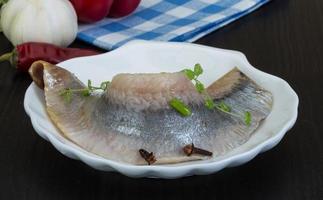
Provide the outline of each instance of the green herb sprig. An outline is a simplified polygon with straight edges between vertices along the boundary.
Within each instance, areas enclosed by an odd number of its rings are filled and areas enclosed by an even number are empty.
[[[79,93],[83,96],[85,97],[89,96],[95,91],[99,90],[106,91],[108,86],[110,82],[109,81],[105,81],[101,83],[99,87],[93,86],[91,80],[88,80],[87,87],[80,89],[74,89],[68,88],[64,89],[59,93],[64,99],[67,103],[69,103],[71,102],[73,93]]]
[[[200,64],[195,64],[194,69],[194,70],[189,69],[185,69],[181,72],[184,72],[188,79],[189,79],[194,82],[195,87],[196,89],[199,93],[203,93],[205,91],[205,87],[204,86],[198,79],[198,78],[203,72],[203,70]]]
[[[170,106],[178,112],[183,116],[186,117],[191,115],[192,113],[189,107],[186,105],[180,100],[176,98],[173,99],[169,102]]]
[[[249,126],[251,124],[252,120],[252,116],[250,112],[248,111],[247,110],[244,114],[244,119],[245,123]]]
[[[203,72],[203,70],[200,64],[195,64],[194,68],[193,70],[189,69],[186,69],[182,70],[188,79],[192,81],[194,84],[197,91],[204,96],[204,104],[207,108],[211,110],[215,108],[216,109],[222,112],[238,118],[243,118],[244,123],[249,126],[250,125],[252,121],[252,117],[250,112],[248,111],[244,112],[244,116],[241,116],[237,114],[231,112],[231,107],[223,101],[222,101],[218,103],[213,101],[213,100],[207,92],[204,85],[198,80],[198,78]]]
[[[196,78],[203,73],[203,70],[200,64],[196,64],[194,67],[194,70],[188,69],[184,69],[183,71],[190,80],[195,82],[195,86],[197,91],[201,92],[200,93],[205,90],[204,85]],[[170,106],[183,116],[186,117],[191,115],[192,113],[188,105],[187,105],[179,99],[177,98],[173,98],[169,103]]]

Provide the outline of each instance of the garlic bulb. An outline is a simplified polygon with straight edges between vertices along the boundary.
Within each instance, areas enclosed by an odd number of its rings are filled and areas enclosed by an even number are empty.
[[[9,39],[14,46],[25,42],[44,42],[54,44],[60,46],[67,46],[75,40],[77,32],[77,16],[71,3],[67,0],[11,0],[3,6],[0,19],[0,24],[5,35]]]

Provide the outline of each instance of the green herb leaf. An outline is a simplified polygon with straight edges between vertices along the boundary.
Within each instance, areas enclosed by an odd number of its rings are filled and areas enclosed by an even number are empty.
[[[221,101],[220,105],[219,103],[219,108],[224,111],[227,112],[231,112],[231,107],[227,105],[224,101]]]
[[[106,91],[107,88],[110,83],[110,81],[104,81],[106,82],[102,82],[100,86],[100,88],[104,91]]]
[[[194,72],[195,76],[198,76],[202,74],[203,72],[203,70],[200,64],[196,63],[198,64],[195,64],[194,68]]]
[[[190,116],[192,114],[191,111],[187,105],[186,105],[180,100],[176,98],[175,98],[173,99],[169,102],[169,103],[172,108],[173,108],[183,116]]]
[[[204,85],[199,81],[197,80],[196,79],[195,84],[196,90],[200,93],[202,93],[205,89]]]
[[[195,78],[195,74],[194,71],[193,71],[189,69],[184,69],[183,71],[187,77],[188,79],[193,80]]]
[[[87,88],[82,91],[82,95],[86,97],[89,96],[90,96],[91,92],[90,93],[90,89]]]
[[[205,106],[209,109],[211,110],[214,109],[215,105],[213,100],[211,98],[207,97],[205,100]]]
[[[252,117],[250,112],[246,111],[244,115],[244,118],[245,124],[249,126],[251,123]]]
[[[91,80],[88,80],[88,81],[87,85],[89,89],[92,87],[92,83]]]
[[[72,94],[71,89],[69,88],[67,88],[63,90],[60,94],[62,96],[63,96],[65,102],[70,103],[71,102]]]

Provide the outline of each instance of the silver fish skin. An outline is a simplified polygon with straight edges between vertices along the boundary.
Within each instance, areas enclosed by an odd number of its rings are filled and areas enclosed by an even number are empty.
[[[260,87],[236,68],[231,71],[208,87],[207,91],[217,103],[223,102],[231,107],[231,113],[242,117],[237,117],[220,111],[216,109],[210,110],[203,105],[203,98],[195,89],[193,84],[181,73],[141,74],[125,74],[117,75],[112,81],[106,93],[98,94],[85,97],[80,94],[73,94],[70,104],[66,102],[59,93],[66,88],[80,89],[86,87],[74,75],[62,68],[42,62],[44,87],[47,111],[51,119],[65,137],[86,150],[95,154],[111,160],[138,165],[147,163],[140,155],[138,149],[144,149],[155,154],[156,164],[175,163],[203,159],[210,159],[210,156],[196,155],[188,156],[182,151],[185,145],[193,143],[197,147],[213,152],[213,157],[222,155],[243,144],[249,139],[261,123],[270,113],[273,101],[272,94]],[[167,104],[168,100],[175,97],[182,99],[192,108],[192,115],[184,118]],[[243,116],[246,111],[251,112],[252,120],[249,126],[244,123]]]

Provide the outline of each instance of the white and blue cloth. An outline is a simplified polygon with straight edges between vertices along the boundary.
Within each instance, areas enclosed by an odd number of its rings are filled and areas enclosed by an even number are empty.
[[[107,18],[94,24],[84,25],[80,25],[79,29],[78,38],[84,41],[104,49],[114,49],[131,40],[138,39],[145,40],[168,41],[181,41],[192,42],[213,31],[253,11],[271,0],[142,0],[140,5],[134,13],[127,17],[116,19]]]

